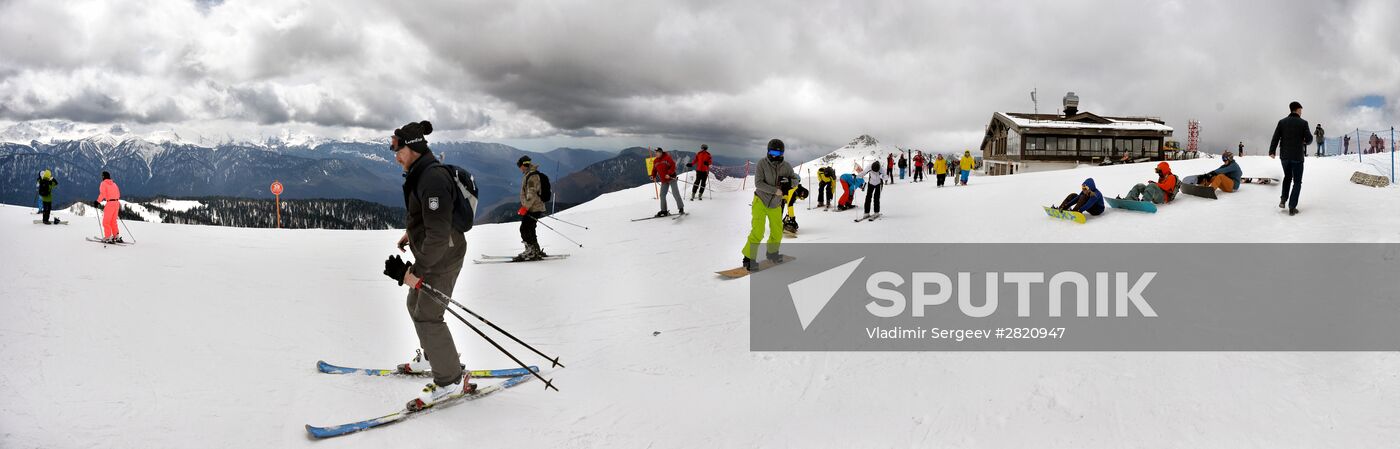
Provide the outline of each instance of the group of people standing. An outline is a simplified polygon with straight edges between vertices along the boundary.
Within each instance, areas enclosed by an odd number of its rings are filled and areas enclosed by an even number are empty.
[[[102,228],[103,232],[102,241],[113,243],[123,242],[118,225],[119,213],[121,209],[120,196],[120,190],[108,171],[101,172],[102,180],[99,185],[99,195],[92,205],[102,211]],[[38,222],[47,225],[63,223],[56,217],[52,217],[53,203],[53,197],[59,183],[52,171],[46,169],[41,172],[36,182],[37,194],[40,200],[39,209],[42,219]]]
[[[975,168],[976,164],[975,158],[971,157],[970,151],[965,151],[962,157],[951,156],[946,160],[942,154],[935,154],[931,160],[920,150],[915,150],[911,153],[904,152],[899,155],[897,159],[894,153],[889,153],[885,161],[885,173],[890,183],[894,183],[896,179],[894,169],[898,169],[898,180],[906,179],[906,174],[911,174],[913,182],[922,182],[927,174],[936,176],[937,186],[943,186],[948,175],[952,175],[955,185],[965,185],[971,170]]]
[[[684,203],[681,198],[681,187],[677,184],[682,181],[678,177],[678,169],[676,161],[662,147],[656,147],[646,160],[648,176],[659,186],[660,209],[654,217],[663,217],[671,215],[667,198],[668,193],[673,197],[677,206],[677,212],[681,215],[685,214]],[[713,165],[713,158],[706,144],[702,144],[700,150],[691,161],[686,162],[685,167],[695,169],[695,179],[691,183],[690,201],[703,201],[705,192],[709,190],[708,185],[709,173]]]

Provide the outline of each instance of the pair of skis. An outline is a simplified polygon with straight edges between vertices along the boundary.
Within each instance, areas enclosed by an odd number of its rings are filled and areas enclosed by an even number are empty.
[[[472,370],[467,372],[471,378],[506,378],[505,382],[477,388],[475,392],[468,394],[457,393],[419,410],[411,410],[406,406],[401,410],[379,417],[339,425],[322,427],[306,425],[306,430],[311,437],[321,439],[345,435],[393,423],[455,403],[474,400],[513,387],[529,380],[533,377],[531,371],[538,372],[538,367],[530,365],[529,370],[521,368],[486,370]],[[328,374],[354,374],[370,376],[397,376],[430,377],[432,372],[412,373],[402,373],[395,369],[373,369],[342,367],[330,364],[319,360],[317,366],[320,372]]]
[[[883,214],[879,213],[874,213],[876,214],[866,215],[854,220],[854,222],[869,221],[874,221],[879,218]]]
[[[509,263],[530,262],[549,260],[559,260],[568,258],[570,254],[556,254],[546,256],[540,259],[532,260],[515,260],[515,256],[482,255],[479,259],[472,260],[475,264]]]
[[[100,243],[108,245],[120,246],[124,246],[133,245],[135,242],[119,241],[110,241],[105,239],[94,237],[87,237],[86,240],[90,242]]]
[[[634,219],[630,221],[634,222],[649,220],[663,218],[670,218],[675,220],[690,214],[686,213],[677,213],[679,214],[660,216],[656,216]]]

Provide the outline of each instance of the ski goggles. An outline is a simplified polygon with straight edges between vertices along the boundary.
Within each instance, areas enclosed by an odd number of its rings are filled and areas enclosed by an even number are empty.
[[[783,152],[782,150],[772,149],[768,149],[767,153],[769,157],[779,157],[783,156]]]

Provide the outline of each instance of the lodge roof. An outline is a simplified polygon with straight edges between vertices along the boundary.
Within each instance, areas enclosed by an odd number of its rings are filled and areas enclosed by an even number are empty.
[[[993,117],[994,121],[999,120],[1018,130],[1033,129],[1102,129],[1107,130],[1171,132],[1175,130],[1160,119],[1143,117],[1112,117],[1102,116],[1088,112],[1079,112],[1071,116],[1051,114],[1006,113],[996,112]]]

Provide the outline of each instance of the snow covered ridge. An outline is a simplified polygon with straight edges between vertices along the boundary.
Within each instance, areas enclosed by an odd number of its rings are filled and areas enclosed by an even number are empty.
[[[57,120],[35,120],[15,123],[0,130],[0,141],[27,145],[35,141],[46,144],[72,141],[91,140],[112,145],[128,141],[142,141],[159,144],[191,145],[206,148],[214,148],[220,146],[243,146],[261,148],[310,148],[329,143],[351,143],[388,144],[388,138],[368,139],[331,139],[285,129],[276,134],[263,136],[257,139],[238,139],[227,136],[198,136],[190,140],[171,130],[156,130],[145,133],[135,133],[125,124],[96,125]]]

